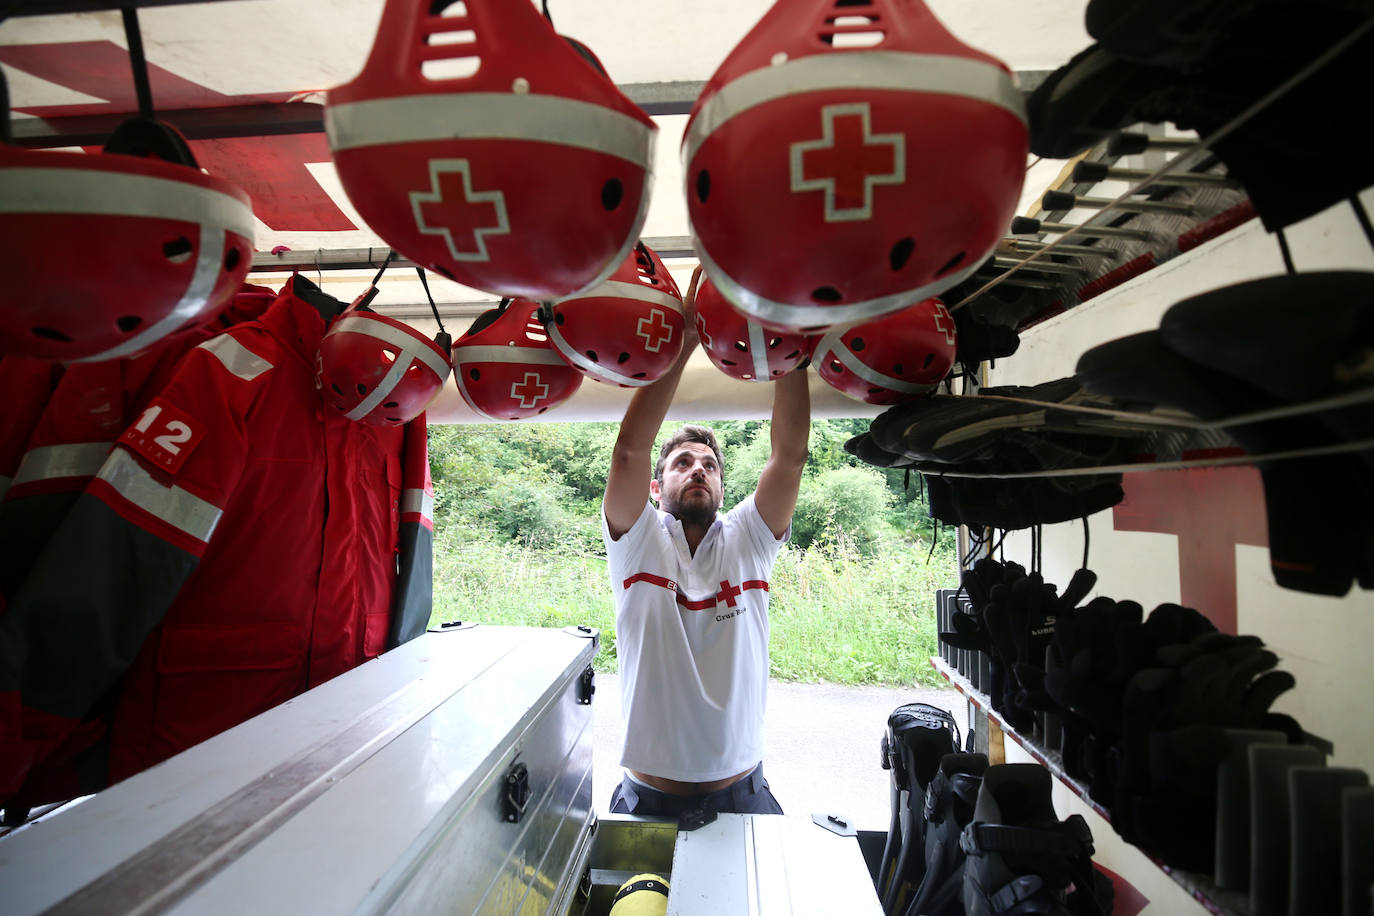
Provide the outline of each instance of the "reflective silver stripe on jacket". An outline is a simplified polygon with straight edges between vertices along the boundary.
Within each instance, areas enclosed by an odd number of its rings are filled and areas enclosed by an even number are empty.
[[[585,149],[611,155],[651,172],[656,127],[601,105],[550,95],[502,93],[444,93],[370,100],[327,106],[325,114],[326,131],[332,152],[379,145],[436,140],[500,139],[536,141]]]
[[[14,479],[15,484],[73,477],[93,477],[100,469],[114,446],[114,441],[75,443],[31,448],[24,455]]]
[[[402,514],[419,513],[424,519],[432,521],[434,496],[422,489],[413,488],[403,490],[400,503],[400,510]]]
[[[837,359],[858,377],[873,386],[886,388],[901,393],[922,395],[932,390],[933,384],[912,383],[883,374],[866,365],[846,347],[842,346],[841,339],[846,330],[837,330],[827,333],[816,348],[816,361],[818,365],[833,357]]]
[[[146,471],[131,454],[121,449],[116,449],[102,467],[97,478],[105,481],[129,502],[173,527],[202,542],[208,542],[222,514],[221,509],[177,486],[160,484]]]
[[[254,353],[229,334],[222,334],[198,346],[217,358],[228,372],[246,381],[251,381],[274,367],[270,362]]]
[[[1007,110],[1024,123],[1026,119],[1024,98],[1003,69],[985,61],[961,57],[886,51],[867,51],[816,55],[753,71],[723,86],[697,111],[683,140],[682,160],[689,170],[695,154],[708,137],[730,119],[754,107],[780,98],[826,90],[888,90],[944,94],[984,101]]]

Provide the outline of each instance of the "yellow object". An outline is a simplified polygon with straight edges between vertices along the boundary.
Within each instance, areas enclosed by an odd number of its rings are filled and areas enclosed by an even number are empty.
[[[609,916],[662,916],[666,913],[669,888],[667,881],[658,875],[650,874],[640,874],[632,877],[620,887],[613,901]]]

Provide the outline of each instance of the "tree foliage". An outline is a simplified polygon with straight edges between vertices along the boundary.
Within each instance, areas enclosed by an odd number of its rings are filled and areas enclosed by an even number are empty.
[[[512,424],[435,426],[430,429],[430,459],[435,488],[436,524],[497,539],[587,553],[600,552],[600,503],[618,426],[614,423]],[[844,442],[867,429],[867,419],[814,420],[809,441],[810,453],[794,518],[793,545],[804,547],[845,543],[865,555],[905,543],[924,551],[935,537],[918,485],[908,486],[903,472],[872,468],[845,452]],[[754,420],[712,422],[724,454],[726,507],[733,505],[752,492],[769,454],[769,423]],[[677,428],[668,424],[659,443]],[[941,541],[953,541],[947,531]]]

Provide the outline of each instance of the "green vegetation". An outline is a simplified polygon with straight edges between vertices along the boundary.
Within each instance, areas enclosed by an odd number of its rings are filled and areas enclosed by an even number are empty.
[[[603,631],[598,670],[616,671],[613,607],[600,533],[599,508],[616,424],[449,425],[430,429],[430,448],[436,495],[435,622],[470,618],[482,623],[548,626],[591,625]],[[793,539],[780,555],[771,578],[772,675],[780,679],[858,684],[934,684],[927,659],[937,651],[933,604],[934,590],[957,582],[953,534],[944,529],[936,539],[915,479],[907,488],[902,472],[875,470],[845,453],[843,442],[867,428],[867,420],[832,420],[813,423],[809,460],[794,521]],[[726,504],[731,506],[751,490],[768,451],[766,422],[727,421],[709,424],[720,436],[725,459]]]

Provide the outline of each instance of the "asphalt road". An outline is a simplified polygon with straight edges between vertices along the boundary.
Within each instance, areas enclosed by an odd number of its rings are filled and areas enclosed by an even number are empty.
[[[924,702],[951,711],[963,730],[967,717],[965,700],[953,690],[911,688],[847,687],[825,684],[801,684],[771,681],[766,726],[764,772],[777,799],[789,816],[819,813],[843,815],[860,829],[887,830],[889,818],[889,773],[880,767],[880,741],[890,712],[903,703]],[[618,762],[623,726],[620,716],[620,685],[618,676],[598,673],[593,707],[594,799],[596,810],[604,812],[621,772]]]

